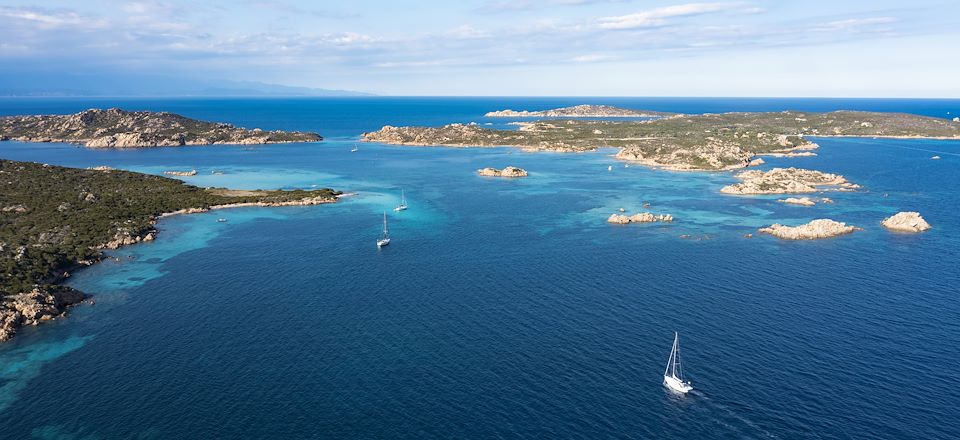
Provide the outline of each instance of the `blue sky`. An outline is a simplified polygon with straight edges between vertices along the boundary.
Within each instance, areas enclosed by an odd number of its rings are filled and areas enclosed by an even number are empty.
[[[593,0],[354,1],[349,2],[271,1],[113,1],[0,1],[0,61],[6,73],[23,76],[69,72],[102,76],[152,74],[353,90],[392,95],[794,96],[887,97],[960,97],[960,2],[915,0],[906,5],[901,1],[730,1],[712,2]]]

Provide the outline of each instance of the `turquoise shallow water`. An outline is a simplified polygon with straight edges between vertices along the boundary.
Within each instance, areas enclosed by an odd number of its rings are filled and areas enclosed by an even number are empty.
[[[333,206],[230,210],[164,219],[158,241],[116,251],[114,259],[74,275],[71,284],[96,295],[97,305],[74,308],[67,319],[25,331],[0,351],[0,438],[958,438],[960,307],[957,301],[960,187],[960,142],[821,138],[817,158],[770,159],[766,166],[793,165],[840,173],[865,187],[861,192],[828,194],[837,203],[809,208],[777,204],[774,197],[728,197],[717,191],[733,180],[729,173],[669,173],[616,163],[608,150],[584,154],[525,153],[514,149],[409,148],[362,144],[360,153],[349,153],[359,132],[388,123],[483,122],[481,110],[546,106],[567,101],[390,99],[348,100],[137,100],[132,105],[266,128],[310,129],[333,135],[323,143],[258,147],[196,147],[127,151],[94,151],[63,145],[0,143],[0,157],[76,166],[107,165],[156,174],[169,169],[198,169],[190,183],[241,188],[329,186],[358,193]],[[942,116],[960,101],[677,100],[634,103],[636,107],[685,111],[860,108],[904,111]],[[864,227],[864,231],[831,240],[796,243],[743,235],[769,223],[797,223],[825,216]],[[697,392],[682,399],[667,394],[659,383],[674,329],[681,332],[685,366]],[[604,220],[615,209],[640,210],[644,202],[677,218],[675,224],[610,226]],[[2,113],[51,112],[131,102],[3,100]],[[920,236],[888,233],[878,222],[898,210],[919,210],[935,227]],[[403,187],[412,209],[390,216],[394,244],[378,252],[374,245],[381,213],[396,204]],[[524,166],[532,176],[518,180],[483,179],[472,174],[479,167]]]

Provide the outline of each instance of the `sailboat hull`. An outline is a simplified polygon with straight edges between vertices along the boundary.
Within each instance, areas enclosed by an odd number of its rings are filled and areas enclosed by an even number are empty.
[[[678,378],[667,375],[665,375],[663,383],[666,387],[672,391],[682,394],[686,394],[694,388],[688,383],[690,382],[683,381]]]

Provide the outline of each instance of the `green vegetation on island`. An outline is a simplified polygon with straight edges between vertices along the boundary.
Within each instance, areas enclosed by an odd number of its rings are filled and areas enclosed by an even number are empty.
[[[746,167],[757,155],[780,155],[789,156],[810,155],[817,146],[806,138],[814,136],[857,136],[923,138],[960,138],[960,123],[944,119],[907,114],[848,111],[821,113],[785,111],[780,112],[704,114],[700,115],[675,115],[648,121],[566,120],[545,120],[519,123],[520,130],[500,130],[484,128],[476,124],[452,124],[437,128],[385,126],[380,130],[362,135],[365,141],[404,145],[471,147],[515,146],[531,150],[573,152],[591,151],[603,147],[621,148],[616,158],[676,170],[720,170]]]
[[[323,138],[316,133],[275,131],[239,128],[229,124],[202,121],[167,112],[133,111],[112,108],[107,110],[93,109],[70,115],[48,115],[0,117],[0,140],[14,140],[28,142],[65,142],[82,144],[88,147],[112,147],[116,148],[224,144],[258,144],[319,141]]]
[[[339,192],[330,189],[254,191],[199,188],[175,179],[107,168],[79,169],[0,159],[0,299],[0,342],[11,337],[18,327],[57,317],[69,305],[83,300],[83,294],[64,286],[57,285],[75,269],[93,264],[102,258],[102,250],[154,239],[156,218],[165,213],[187,213],[236,206],[267,206],[310,205],[335,202]]]

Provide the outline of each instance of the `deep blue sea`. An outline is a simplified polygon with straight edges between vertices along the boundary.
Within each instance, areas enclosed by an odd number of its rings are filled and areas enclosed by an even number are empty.
[[[816,158],[768,158],[765,167],[796,166],[843,174],[863,191],[827,194],[837,203],[806,208],[776,203],[776,197],[721,196],[719,188],[734,181],[731,173],[674,173],[622,165],[609,149],[587,154],[527,153],[512,148],[462,149],[360,145],[360,152],[349,152],[360,133],[388,125],[474,122],[502,127],[509,121],[485,119],[484,112],[500,109],[540,109],[585,102],[681,112],[857,109],[904,112],[951,118],[960,113],[960,100],[493,98],[179,99],[0,99],[0,114],[69,113],[93,107],[160,110],[254,128],[318,131],[328,139],[315,144],[94,150],[61,144],[0,143],[0,157],[78,167],[105,165],[153,174],[172,169],[197,169],[189,183],[238,188],[305,188],[327,186],[358,194],[328,206],[232,210],[163,219],[158,240],[111,253],[115,258],[73,275],[70,284],[96,296],[96,304],[75,307],[64,320],[25,330],[0,348],[0,439],[344,438],[449,439],[525,438],[576,439],[960,439],[960,145],[959,141],[820,138]],[[772,223],[794,224],[827,217],[865,228],[853,234],[822,241],[788,242],[750,232]],[[685,372],[696,390],[683,398],[666,391],[660,383],[675,329],[680,332]],[[881,219],[903,209],[920,211],[934,229],[917,235],[890,233],[880,226]],[[646,202],[651,212],[674,214],[675,223],[615,226],[604,221],[615,210],[640,211]],[[531,177],[515,180],[479,178],[476,168],[522,166]],[[383,211],[388,211],[394,243],[379,251],[375,246]],[[393,213],[403,188],[411,209]]]

